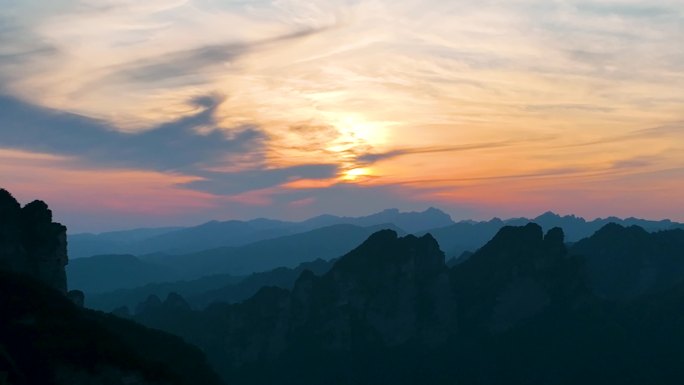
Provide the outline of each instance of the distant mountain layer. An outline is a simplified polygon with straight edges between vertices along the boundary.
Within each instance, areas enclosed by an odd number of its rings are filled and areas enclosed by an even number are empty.
[[[120,289],[129,289],[153,283],[170,282],[181,280],[195,280],[201,277],[220,274],[236,277],[281,267],[292,267],[318,258],[329,259],[339,256],[350,250],[351,246],[359,243],[374,231],[381,228],[393,228],[403,234],[403,230],[388,224],[363,229],[353,225],[334,225],[302,233],[260,241],[239,247],[227,247],[207,250],[196,253],[176,255],[161,254],[138,257],[127,256],[123,257],[114,256],[80,259],[71,262],[67,270],[73,287],[83,290],[90,294],[111,292]],[[450,260],[450,264],[458,263],[457,257],[476,251],[506,225],[524,225],[532,221],[522,218],[505,220],[495,219],[484,222],[465,221],[427,231],[435,238]],[[569,228],[572,237],[566,241],[574,242],[589,236],[612,220],[631,226],[640,224],[650,231],[662,229],[684,228],[681,224],[668,221],[649,221],[630,218],[623,220],[614,218],[589,221],[572,216],[562,217],[552,213],[546,213],[534,219],[546,230],[556,227]],[[166,296],[168,291],[151,291],[143,288],[138,292]],[[381,218],[395,211],[387,211],[388,214],[366,217],[366,222]],[[321,217],[310,222],[317,225],[325,222],[327,217]],[[269,222],[263,220],[260,226],[266,228]],[[137,301],[141,296],[134,296]]]
[[[328,271],[333,265],[333,261],[325,261],[320,258],[312,262],[303,263],[295,268],[280,267],[269,271],[238,277],[227,275],[217,275],[205,277],[195,280],[151,284],[131,289],[121,289],[111,292],[87,296],[86,305],[90,308],[105,311],[130,312],[152,295],[162,299],[172,293],[176,293],[186,298],[189,305],[194,308],[200,309],[217,302],[232,303],[240,302],[252,296],[265,286],[272,286],[290,289],[303,271],[309,270],[317,274],[322,274]]]
[[[340,259],[322,276],[304,270],[290,290],[268,286],[246,301],[238,304],[215,304],[201,311],[193,311],[185,299],[173,293],[164,301],[157,299],[145,302],[136,310],[135,321],[176,334],[201,347],[224,378],[240,384],[356,384],[379,383],[406,384],[487,384],[520,383],[531,384],[632,383],[680,384],[684,379],[684,319],[681,315],[684,298],[684,231],[673,230],[651,233],[639,228],[611,224],[567,249],[564,232],[558,227],[545,232],[538,224],[502,227],[492,239],[465,260],[449,268],[436,240],[430,235],[400,237],[390,229],[378,232]]]
[[[94,257],[72,260],[67,267],[67,274],[71,288],[81,290],[88,294],[105,292],[119,289],[139,287],[154,282],[165,282],[181,280],[182,276],[179,272],[167,266],[144,261],[137,257],[130,255],[99,255]]]
[[[168,254],[185,254],[223,247],[237,247],[264,240],[311,231],[319,228],[342,224],[348,224],[363,227],[391,224],[409,233],[422,234],[429,232],[437,239],[445,252],[451,257],[460,255],[463,251],[475,251],[494,235],[504,225],[523,225],[530,222],[538,223],[546,230],[555,227],[564,228],[568,242],[574,242],[589,236],[608,223],[615,223],[625,226],[636,225],[650,231],[684,228],[682,224],[669,221],[651,221],[633,218],[621,219],[613,217],[589,221],[573,216],[562,216],[549,212],[532,219],[518,218],[503,220],[496,218],[489,221],[462,221],[455,224],[447,214],[433,207],[422,212],[401,212],[396,209],[390,209],[364,217],[343,217],[324,215],[300,222],[288,222],[265,219],[258,219],[247,221],[213,221],[195,227],[175,228],[140,229],[99,234],[73,234],[69,236],[69,257],[75,259],[101,254],[127,254],[140,255],[157,253]]]
[[[220,274],[235,276],[242,276],[274,269],[280,267],[295,267],[300,264],[318,259],[329,260],[344,254],[380,228],[393,228],[400,233],[404,231],[391,225],[364,227],[352,225],[333,225],[298,234],[261,241],[240,247],[230,247],[214,249],[186,255],[151,255],[136,257],[129,255],[111,255],[77,259],[71,262],[67,269],[67,274],[73,288],[85,291],[88,295],[109,292],[119,289],[128,289],[154,283],[169,282],[181,280],[194,280],[202,277]]]
[[[454,223],[445,212],[433,208],[420,212],[401,212],[396,209],[391,209],[363,217],[340,217],[329,215],[324,215],[300,222],[289,222],[266,219],[258,219],[247,221],[213,221],[194,227],[180,228],[141,229],[97,234],[74,234],[69,236],[69,254],[72,259],[87,257],[99,254],[132,254],[136,255],[156,253],[175,254],[182,254],[223,247],[236,247],[263,240],[310,231],[319,228],[345,224],[363,227],[391,224],[409,232],[415,232],[448,225]]]

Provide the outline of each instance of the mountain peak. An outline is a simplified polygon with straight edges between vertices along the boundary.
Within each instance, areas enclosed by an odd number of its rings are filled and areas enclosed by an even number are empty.
[[[361,246],[362,247],[367,244],[382,243],[395,240],[399,237],[396,231],[391,229],[383,229],[372,234]]]
[[[409,266],[407,272],[421,275],[427,273],[431,274],[444,268],[444,255],[435,239],[429,234],[418,237],[410,235],[400,238],[394,230],[381,230],[372,235],[358,247],[342,257],[335,264],[330,273],[340,273],[374,277],[381,276],[398,266]]]
[[[590,239],[599,238],[609,238],[624,237],[631,238],[637,236],[644,236],[649,234],[646,230],[639,226],[634,225],[630,226],[624,226],[620,224],[614,222],[610,222],[598,230],[595,234],[590,237]]]
[[[558,214],[552,211],[547,211],[542,214],[536,217],[535,220],[542,219],[549,219],[551,218],[556,219],[561,218],[561,215]]]
[[[65,266],[67,262],[66,237],[66,227],[58,223],[52,223],[52,212],[44,201],[33,201],[22,208],[13,196],[6,190],[0,188],[0,240],[5,240],[0,257],[0,269],[26,274],[66,294],[66,279]]]
[[[21,208],[19,203],[10,192],[4,189],[0,189],[0,212],[4,218],[5,214],[10,211],[17,211]]]

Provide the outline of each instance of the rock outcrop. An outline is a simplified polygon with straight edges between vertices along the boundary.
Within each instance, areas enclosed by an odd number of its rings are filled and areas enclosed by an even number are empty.
[[[586,269],[589,275],[592,289],[600,297],[611,300],[628,301],[650,295],[658,294],[684,282],[684,230],[678,229],[667,230],[650,233],[642,228],[635,226],[625,227],[614,223],[605,226],[590,237],[577,242],[571,249],[571,253],[585,258],[587,262]]]
[[[0,384],[44,384],[67,385],[93,384],[130,385],[182,385],[197,384],[220,385],[221,381],[207,363],[203,354],[177,337],[143,327],[131,321],[83,308],[84,293],[75,289],[66,294],[65,266],[67,262],[66,245],[66,227],[52,221],[52,213],[43,201],[35,201],[23,207],[5,190],[0,189]],[[184,304],[180,298],[172,297],[170,302],[176,309]]]
[[[65,267],[68,262],[66,227],[52,221],[52,213],[45,202],[37,200],[30,203],[22,208],[15,198],[6,190],[0,188],[0,269],[11,272],[27,275],[65,294],[67,289]]]
[[[552,229],[545,235],[539,225],[530,224],[522,227],[504,227],[492,241],[461,263],[451,268],[446,267],[444,254],[432,235],[399,237],[395,231],[387,230],[377,232],[355,249],[340,258],[328,272],[318,276],[308,270],[302,273],[290,291],[274,287],[264,287],[253,297],[240,304],[215,304],[202,311],[191,311],[177,295],[162,302],[154,297],[138,307],[134,320],[176,334],[204,349],[210,360],[226,379],[238,379],[246,384],[271,383],[333,384],[362,383],[453,383],[442,357],[464,355],[464,362],[475,362],[468,355],[471,345],[511,331],[548,314],[564,320],[567,310],[586,297],[578,261],[567,256],[562,229]],[[421,379],[419,367],[445,377],[443,382]]]
[[[671,230],[650,234],[640,229],[609,225],[590,238],[566,248],[564,231],[553,227],[544,233],[542,226],[532,223],[517,227],[505,226],[486,245],[450,268],[444,265],[444,255],[431,235],[398,237],[393,231],[379,231],[354,250],[341,257],[329,271],[320,275],[304,270],[291,290],[267,286],[241,304],[215,304],[201,311],[190,310],[176,294],[162,303],[158,298],[150,300],[133,318],[145,325],[174,333],[202,348],[226,380],[242,384],[317,384],[340,385],[377,383],[404,384],[515,384],[642,383],[679,384],[684,382],[681,359],[684,355],[684,300],[684,231]]]

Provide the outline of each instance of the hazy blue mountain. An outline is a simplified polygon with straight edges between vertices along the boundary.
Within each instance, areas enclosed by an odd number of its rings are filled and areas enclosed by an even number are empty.
[[[422,212],[401,212],[397,209],[388,209],[371,215],[359,217],[343,217],[331,215],[322,215],[300,222],[289,222],[261,218],[247,221],[211,221],[198,226],[183,228],[158,228],[111,232],[99,234],[79,234],[69,235],[69,254],[72,259],[101,254],[186,254],[224,247],[237,247],[264,240],[306,232],[319,228],[342,224],[349,224],[364,227],[391,224],[409,233],[422,234],[429,232],[434,235],[449,257],[457,256],[466,251],[476,251],[504,225],[520,226],[532,222],[540,224],[545,231],[556,226],[564,228],[568,242],[574,242],[589,236],[608,223],[616,223],[626,226],[637,225],[649,231],[684,228],[684,225],[667,220],[651,221],[634,218],[620,219],[614,217],[589,221],[572,215],[562,216],[549,212],[534,218],[515,218],[503,220],[496,218],[489,221],[462,221],[455,224],[448,214],[434,208],[430,208]]]
[[[180,255],[153,254],[137,257],[130,255],[105,255],[73,260],[67,268],[67,274],[73,288],[82,290],[90,296],[122,289],[130,289],[156,283],[190,280],[219,275],[244,276],[257,272],[267,271],[280,267],[293,268],[300,264],[318,259],[329,260],[347,252],[374,232],[382,228],[393,228],[400,232],[404,232],[391,225],[383,225],[368,227],[363,227],[352,225],[335,225],[297,234],[257,242],[239,247],[227,247]],[[219,279],[209,278],[202,283],[217,284]],[[158,293],[163,296],[167,293],[162,290]],[[157,289],[165,286],[151,286]]]
[[[142,229],[94,234],[74,234],[69,236],[69,256],[74,259],[101,254],[132,254],[136,255],[160,253],[167,254],[184,254],[222,247],[237,247],[263,240],[310,231],[319,228],[342,224],[349,224],[363,227],[390,224],[410,232],[414,232],[447,225],[453,223],[448,215],[433,207],[422,212],[401,212],[397,209],[390,209],[364,217],[341,217],[330,215],[324,215],[300,222],[288,222],[261,218],[247,221],[211,221],[198,226],[183,228],[162,228]]]
[[[146,228],[120,231],[108,232],[97,234],[86,233],[72,234],[68,235],[68,252],[71,259],[77,259],[96,255],[113,254],[121,254],[130,253],[134,247],[134,243],[142,241],[148,238],[154,237],[181,229],[181,227],[167,227],[163,228]]]
[[[326,273],[333,266],[334,260],[328,261],[322,259],[318,259],[314,261],[303,263],[294,268],[280,267],[267,272],[255,273],[245,278],[239,282],[229,284],[219,288],[198,293],[187,297],[188,301],[193,307],[202,308],[215,303],[234,303],[243,301],[254,295],[263,287],[278,287],[290,290],[301,273],[307,270],[319,275]]]
[[[397,209],[387,209],[377,213],[361,217],[341,217],[330,215],[323,215],[309,219],[299,224],[306,228],[315,228],[339,224],[351,224],[364,227],[385,224],[392,224],[404,230],[409,233],[414,233],[434,228],[443,227],[454,223],[449,215],[435,208],[432,207],[422,212],[401,212]]]
[[[157,283],[151,283],[133,288],[121,289],[103,293],[89,293],[85,301],[86,306],[93,309],[110,312],[118,308],[127,307],[131,310],[138,304],[153,295],[163,298],[174,292],[187,297],[200,296],[204,293],[223,288],[230,285],[236,284],[247,277],[237,277],[227,274],[218,274],[200,278],[195,280],[174,281]]]
[[[138,287],[149,283],[175,281],[181,279],[182,273],[167,266],[142,260],[132,255],[100,255],[91,257],[72,260],[66,268],[70,288],[84,291],[88,294],[108,292],[118,289]]]
[[[244,275],[271,270],[280,267],[294,267],[302,263],[313,261],[317,259],[329,260],[347,252],[374,232],[384,228],[391,228],[403,234],[403,231],[390,224],[367,227],[345,224],[341,224],[320,228],[302,233],[257,242],[240,247],[233,247],[221,248],[183,255],[153,255],[142,257],[147,261],[166,266],[175,271],[182,271],[185,277],[192,278],[215,274],[224,273],[234,275]]]
[[[161,253],[174,254],[188,253],[228,246],[239,246],[263,240],[291,234],[298,231],[293,223],[263,219],[256,219],[249,221],[213,221],[194,227],[186,228],[142,240],[134,245],[134,253],[139,254]]]
[[[90,308],[110,312],[126,306],[131,311],[151,296],[163,299],[173,292],[185,297],[192,308],[202,308],[216,302],[234,303],[242,301],[252,296],[261,288],[265,286],[275,286],[290,289],[303,270],[310,270],[318,274],[323,274],[332,267],[333,261],[326,261],[319,259],[311,262],[305,262],[294,268],[280,267],[269,271],[238,277],[227,275],[217,275],[204,277],[196,280],[150,284],[132,289],[122,289],[111,292],[87,296],[86,305]]]

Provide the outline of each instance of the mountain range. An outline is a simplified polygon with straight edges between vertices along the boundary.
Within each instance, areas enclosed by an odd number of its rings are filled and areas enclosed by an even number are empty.
[[[115,255],[97,256],[72,260],[67,268],[67,274],[73,288],[82,290],[89,295],[113,291],[119,289],[128,289],[154,283],[184,280],[194,280],[207,276],[218,275],[242,276],[274,269],[280,267],[292,267],[321,258],[327,260],[337,257],[347,252],[376,231],[383,228],[394,228],[398,231],[404,232],[390,224],[368,227],[343,224],[329,226],[301,233],[261,241],[238,247],[226,247],[179,255],[153,254],[136,257],[129,255]]]
[[[201,226],[188,228],[144,229],[94,235],[73,235],[69,237],[70,250],[83,249],[83,240],[88,239],[92,246],[93,237],[103,239],[102,250],[112,247],[107,255],[74,259],[66,269],[72,286],[90,294],[99,294],[166,282],[194,280],[211,275],[226,275],[237,277],[282,267],[293,267],[320,258],[326,260],[340,256],[378,229],[395,229],[399,234],[414,233],[419,236],[429,233],[436,239],[452,264],[465,253],[472,253],[481,247],[504,226],[537,223],[545,230],[560,226],[566,233],[566,241],[572,243],[589,236],[610,222],[626,226],[637,225],[649,231],[684,228],[682,224],[669,221],[653,221],[631,218],[626,219],[610,218],[589,221],[573,216],[561,216],[548,212],[533,219],[517,218],[502,220],[497,218],[487,221],[463,221],[454,223],[448,215],[434,208],[422,212],[402,213],[395,209],[386,210],[370,216],[355,218],[325,215],[296,223],[259,219],[247,221],[210,222]],[[149,251],[151,254],[112,254],[110,253],[136,249]],[[179,251],[195,249],[201,250],[184,254]],[[110,244],[114,240],[120,243],[114,247]],[[214,247],[222,244],[233,244],[229,246]]]
[[[432,230],[407,232],[393,223],[368,226],[336,224],[238,246],[223,247],[188,254],[104,255],[71,261],[81,275],[93,274],[81,284],[96,292],[97,287],[134,286],[157,274],[159,280],[194,277],[183,281],[157,283],[99,294],[91,299],[74,288],[66,271],[66,227],[52,221],[52,213],[44,202],[36,201],[22,207],[4,189],[0,192],[0,382],[15,384],[221,384],[417,384],[576,384],[580,383],[677,384],[684,382],[684,231],[678,223],[628,219],[617,222],[590,221],[548,213],[538,217],[539,224],[523,219],[455,223]],[[465,251],[455,258],[441,244]],[[108,313],[82,308],[84,304],[112,311]],[[575,224],[567,233],[555,223]],[[595,231],[579,239],[586,231],[600,225]]]
[[[178,335],[202,348],[222,377],[243,384],[348,384],[383,383],[476,384],[679,383],[683,380],[684,336],[681,304],[684,299],[683,249],[684,231],[672,230],[650,233],[638,227],[609,224],[590,237],[569,247],[561,228],[552,228],[545,233],[540,225],[530,223],[523,226],[506,226],[464,262],[448,268],[438,242],[430,235],[401,237],[391,229],[377,232],[352,251],[338,259],[327,273],[302,272],[292,288],[265,287],[241,304],[215,304],[197,311],[175,292],[162,302],[158,298],[141,303],[133,320]],[[645,286],[642,273],[659,278]]]
[[[449,225],[453,223],[449,215],[435,208],[430,208],[422,212],[401,212],[397,209],[388,209],[368,216],[358,217],[341,217],[330,215],[322,215],[300,222],[288,222],[261,218],[247,221],[212,221],[193,227],[183,228],[175,227],[127,230],[97,234],[82,233],[69,235],[69,254],[72,259],[76,259],[101,254],[132,254],[136,255],[156,253],[171,254],[186,254],[216,248],[242,246],[262,240],[311,231],[320,228],[343,224],[361,227],[370,227],[385,224],[391,224],[409,232],[416,232]]]

